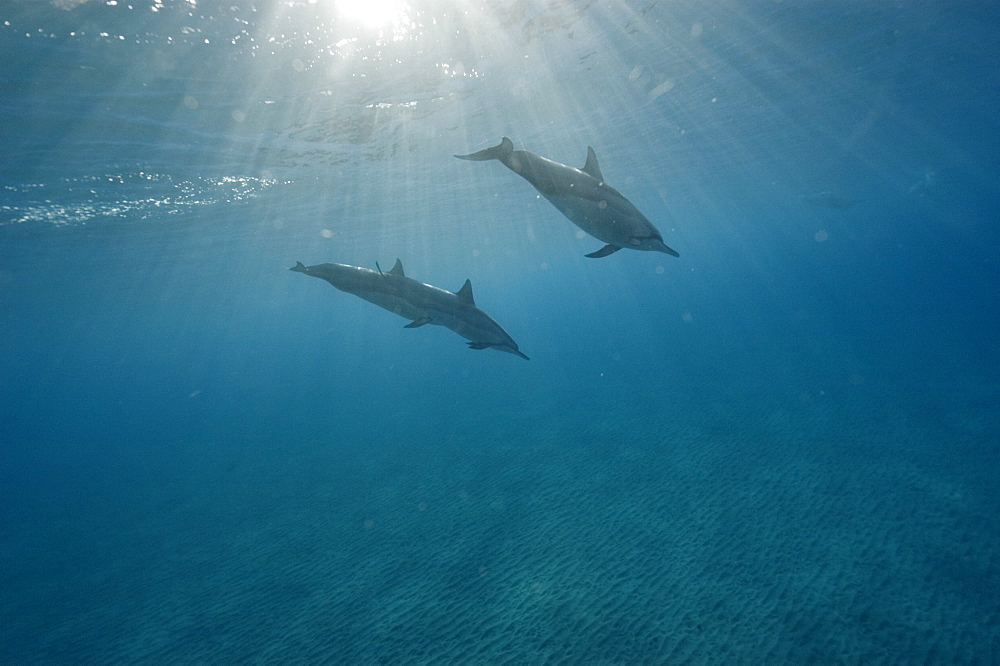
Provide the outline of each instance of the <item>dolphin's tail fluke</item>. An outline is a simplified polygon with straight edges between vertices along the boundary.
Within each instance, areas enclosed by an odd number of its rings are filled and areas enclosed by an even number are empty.
[[[302,263],[297,261],[295,266],[288,269],[292,271],[307,273],[307,267]]]
[[[513,152],[513,143],[509,138],[503,137],[499,145],[484,149],[474,153],[466,155],[454,155],[454,157],[465,160],[476,161],[483,161],[496,159],[504,162],[508,156]]]

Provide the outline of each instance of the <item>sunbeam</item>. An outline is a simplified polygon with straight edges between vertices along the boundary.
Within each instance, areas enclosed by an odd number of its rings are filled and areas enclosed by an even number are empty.
[[[334,0],[332,4],[336,13],[336,17],[358,25],[367,30],[390,34],[393,39],[399,39],[406,35],[412,26],[412,22],[410,18],[410,5],[404,0]]]

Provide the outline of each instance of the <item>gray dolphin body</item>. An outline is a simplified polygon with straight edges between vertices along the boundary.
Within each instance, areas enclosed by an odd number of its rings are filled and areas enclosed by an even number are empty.
[[[499,324],[475,305],[469,280],[455,293],[405,277],[401,263],[398,258],[392,270],[385,272],[349,265],[330,263],[306,266],[299,262],[289,270],[300,272],[325,280],[338,289],[364,299],[411,321],[405,328],[415,328],[428,324],[445,326],[468,340],[470,349],[491,348],[516,355],[528,361],[528,356],[519,351],[517,344]]]
[[[623,248],[663,252],[676,257],[679,253],[664,244],[661,234],[632,203],[612,187],[605,183],[594,150],[588,146],[588,157],[584,167],[579,169],[555,162],[523,150],[514,150],[510,138],[504,137],[499,145],[467,155],[454,155],[459,159],[481,161],[496,159],[529,182],[564,215],[587,233],[607,244],[604,248],[584,256],[592,258],[605,257]]]

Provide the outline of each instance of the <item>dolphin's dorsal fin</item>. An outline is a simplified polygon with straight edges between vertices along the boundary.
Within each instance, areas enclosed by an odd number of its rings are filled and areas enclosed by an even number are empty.
[[[389,272],[389,274],[400,277],[404,277],[403,267],[399,258],[398,257],[393,267]]]
[[[456,295],[460,301],[466,304],[474,306],[475,304],[470,280],[467,279],[461,289],[456,294]]]
[[[596,154],[592,147],[588,146],[588,154],[586,162],[582,170],[583,171],[603,183],[604,179],[600,169]]]

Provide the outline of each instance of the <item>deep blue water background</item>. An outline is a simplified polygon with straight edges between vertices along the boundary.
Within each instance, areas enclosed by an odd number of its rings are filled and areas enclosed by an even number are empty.
[[[697,2],[412,3],[394,28],[371,29],[344,18],[328,3],[13,1],[0,5],[0,657],[3,663],[339,662],[344,663],[994,663],[1000,660],[1000,377],[997,230],[1000,7],[997,3]],[[503,166],[451,158],[498,142],[505,134],[519,147],[579,167],[592,144],[607,179],[645,212],[682,256],[623,251],[600,261],[582,255],[600,248]],[[400,318],[287,269],[297,261],[389,266],[399,256],[411,277],[454,290],[470,277],[478,303],[508,330],[531,360],[474,350],[442,327],[403,330]]]

